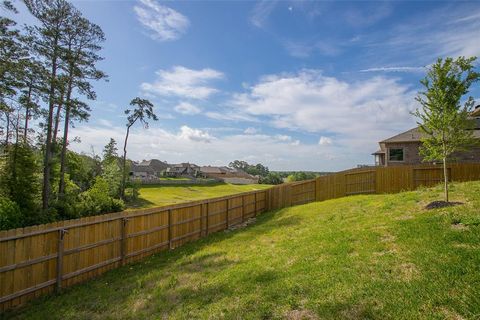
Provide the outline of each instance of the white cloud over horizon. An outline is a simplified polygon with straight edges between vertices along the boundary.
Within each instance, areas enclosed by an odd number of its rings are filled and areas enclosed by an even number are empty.
[[[260,116],[270,118],[270,125],[277,128],[305,132],[317,132],[337,135],[336,141],[347,149],[354,150],[358,146],[362,147],[371,146],[377,141],[409,126],[413,126],[414,122],[410,113],[416,106],[414,98],[416,93],[409,86],[401,84],[394,78],[377,76],[359,81],[348,81],[326,76],[320,70],[303,70],[294,74],[279,74],[262,77],[258,83],[251,86],[246,92],[235,94],[230,105],[239,113],[256,117]]]
[[[336,170],[348,168],[351,155],[338,153],[334,147],[321,148],[316,144],[302,144],[297,140],[285,135],[247,134],[242,133],[225,135],[217,137],[206,131],[182,125],[177,132],[153,127],[148,129],[136,128],[130,133],[127,156],[131,159],[137,161],[154,158],[166,161],[170,163],[176,163],[189,161],[201,165],[225,165],[234,160],[243,160],[253,163],[262,163],[268,166],[273,170]],[[72,136],[78,135],[82,136],[82,143],[72,143],[71,148],[77,152],[91,153],[92,147],[98,155],[112,136],[117,142],[123,141],[126,129],[122,127],[97,127],[86,124],[72,129]]]
[[[222,72],[208,68],[197,70],[187,68],[183,66],[175,66],[168,70],[158,70],[156,73],[157,79],[151,83],[147,82],[142,83],[140,87],[142,91],[155,96],[173,96],[192,99],[206,99],[219,90],[209,85],[211,81],[224,78],[224,74]]]
[[[154,40],[163,41],[173,40],[177,39],[186,32],[190,24],[188,18],[180,13],[168,7],[161,5],[156,0],[140,0],[138,4],[134,6],[134,11],[138,20],[144,27],[150,31],[150,35]]]
[[[201,111],[202,110],[198,107],[190,103],[186,102],[180,102],[179,104],[174,107],[174,110],[179,113],[185,115],[192,115],[199,114]]]

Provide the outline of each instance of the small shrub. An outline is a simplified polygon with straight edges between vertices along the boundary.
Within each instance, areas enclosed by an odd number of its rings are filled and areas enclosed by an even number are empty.
[[[4,197],[0,197],[0,230],[4,230],[16,228],[23,226],[23,217],[20,209],[18,205],[14,202],[9,199]]]
[[[114,212],[123,210],[125,206],[124,202],[122,200],[113,198],[109,194],[109,186],[106,180],[101,177],[97,177],[94,184],[91,188],[84,192],[80,194],[80,198],[79,211],[82,216],[89,216],[99,214]]]

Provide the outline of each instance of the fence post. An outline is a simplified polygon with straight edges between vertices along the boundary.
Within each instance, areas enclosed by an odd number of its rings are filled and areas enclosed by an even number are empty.
[[[61,291],[62,285],[63,265],[64,245],[64,236],[66,232],[67,234],[67,230],[63,229],[62,229],[58,231],[58,240],[57,255],[56,276],[56,292],[58,293]]]
[[[126,261],[127,240],[127,225],[128,219],[124,217],[124,218],[121,219],[121,265],[124,265]]]
[[[245,218],[245,196],[242,196],[242,214],[241,218],[243,219],[241,219],[242,223],[244,222]]]
[[[254,217],[256,217],[257,213],[257,194],[259,193],[255,192],[254,197],[255,195],[254,200]]]
[[[172,249],[172,211],[170,208],[168,211],[168,235],[169,249]]]
[[[226,199],[226,229],[229,229],[229,199]]]
[[[201,206],[200,217],[200,238],[202,237],[203,233],[203,222],[204,210],[205,206],[202,202]]]
[[[209,232],[209,202],[207,202],[206,205],[206,236],[208,236]]]

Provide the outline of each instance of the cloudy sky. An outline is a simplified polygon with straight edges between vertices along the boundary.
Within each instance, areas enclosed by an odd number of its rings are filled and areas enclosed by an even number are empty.
[[[236,158],[254,163],[260,162],[275,170],[313,170],[334,171],[374,162],[370,154],[378,148],[378,141],[415,126],[415,121],[409,113],[417,107],[414,99],[427,66],[441,56],[480,55],[480,2],[438,1],[349,2],[273,1],[258,2],[202,1],[162,2],[154,0],[133,1],[77,1],[73,2],[89,19],[102,27],[107,37],[100,66],[109,76],[109,82],[95,84],[99,99],[91,104],[93,110],[90,122],[80,124],[71,132],[83,142],[72,144],[73,150],[99,153],[111,136],[121,143],[125,132],[125,118],[123,111],[131,99],[137,96],[148,98],[154,103],[159,120],[146,129],[136,125],[129,143],[129,157],[136,160],[156,158],[170,162],[190,161],[199,164],[227,164]],[[29,22],[29,18],[22,9],[20,20]],[[480,97],[478,85],[471,93],[475,97]]]

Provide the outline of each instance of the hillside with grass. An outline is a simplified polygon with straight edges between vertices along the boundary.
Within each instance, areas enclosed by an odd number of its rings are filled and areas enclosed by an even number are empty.
[[[261,190],[272,187],[271,185],[261,184],[237,185],[222,183],[218,183],[214,184],[207,184],[203,185],[199,184],[185,185],[172,185],[168,186],[162,185],[145,185],[140,188],[138,199],[129,203],[129,208],[146,208],[180,203],[197,200],[201,200],[210,198],[226,196],[250,191]]]
[[[258,217],[256,222],[244,228],[218,233],[191,244],[147,258],[141,262],[113,270],[96,279],[68,289],[61,295],[42,298],[21,309],[5,314],[5,318],[24,319],[223,319],[476,319],[480,314],[480,182],[453,184],[451,198],[464,204],[440,209],[426,210],[425,205],[441,198],[441,187],[391,195],[361,195],[292,207],[267,213]]]

